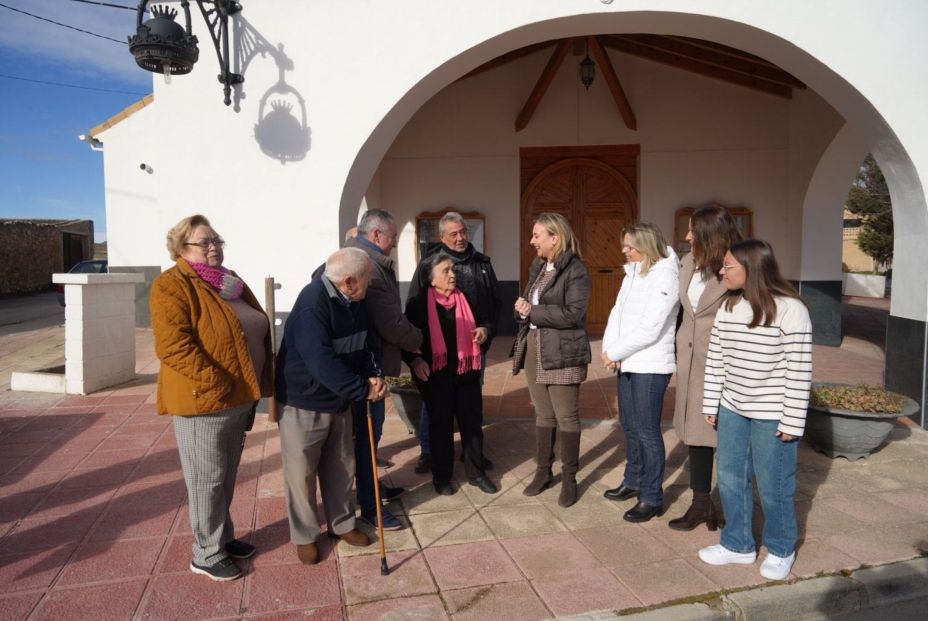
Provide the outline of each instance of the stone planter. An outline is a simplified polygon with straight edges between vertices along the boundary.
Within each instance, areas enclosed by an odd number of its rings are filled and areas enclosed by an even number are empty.
[[[415,386],[407,387],[391,386],[390,389],[392,401],[397,414],[405,424],[410,434],[418,433],[422,404],[422,397],[418,390]]]
[[[897,418],[911,415],[918,411],[919,407],[915,401],[907,398],[900,413],[876,413],[851,411],[835,408],[828,408],[809,406],[805,434],[814,448],[832,458],[843,457],[851,461],[864,458],[883,443],[893,427]]]

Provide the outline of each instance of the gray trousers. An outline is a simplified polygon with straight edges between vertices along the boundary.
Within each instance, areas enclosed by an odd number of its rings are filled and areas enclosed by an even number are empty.
[[[280,408],[279,423],[281,447],[291,538],[294,544],[301,545],[315,542],[321,531],[316,508],[316,479],[318,478],[329,531],[337,536],[355,529],[355,503],[352,489],[355,473],[355,463],[352,433],[352,422],[350,410],[337,414],[317,412],[286,405]]]
[[[536,382],[537,372],[537,337],[533,334],[529,334],[524,365],[529,393],[536,412],[536,427],[557,428],[561,431],[580,431],[579,406],[580,384],[557,385],[553,384],[540,384]]]
[[[245,432],[253,401],[221,412],[192,416],[172,416],[173,425],[188,495],[189,513],[194,540],[192,547],[193,561],[198,565],[209,566],[227,557],[223,546],[234,538],[234,526],[229,510],[233,498],[237,472],[245,440]]]

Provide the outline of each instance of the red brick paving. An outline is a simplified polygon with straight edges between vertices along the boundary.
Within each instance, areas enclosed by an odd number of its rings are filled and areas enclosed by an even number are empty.
[[[191,541],[183,480],[169,418],[155,416],[151,379],[87,397],[0,392],[0,619],[376,619],[380,618],[537,619],[598,609],[638,607],[717,590],[764,584],[755,566],[711,567],[697,561],[695,550],[718,541],[719,533],[701,529],[686,534],[668,529],[665,521],[682,513],[688,500],[685,452],[668,429],[667,515],[643,525],[624,524],[620,515],[631,503],[604,503],[597,495],[620,479],[624,455],[623,433],[607,423],[583,431],[580,504],[566,510],[556,507],[557,488],[531,500],[520,495],[521,486],[532,470],[533,423],[521,418],[532,415],[523,376],[509,376],[504,342],[493,351],[487,384],[487,448],[498,467],[491,474],[505,492],[488,499],[467,487],[449,504],[435,501],[426,477],[411,472],[418,452],[415,440],[390,413],[382,453],[397,464],[383,475],[386,481],[416,488],[392,508],[412,529],[387,535],[391,575],[380,577],[377,548],[336,550],[332,539],[321,538],[322,563],[310,568],[299,564],[289,537],[277,430],[260,417],[247,441],[232,509],[238,535],[258,546],[258,556],[243,562],[244,579],[222,585],[189,573]],[[801,576],[917,557],[928,542],[928,476],[922,464],[928,455],[928,438],[920,429],[900,428],[892,443],[864,462],[833,461],[802,447],[799,480],[801,546],[794,574]],[[837,381],[844,377],[880,383],[883,351],[872,339],[882,328],[867,323],[886,319],[859,306],[846,315],[848,328],[871,339],[849,337],[840,349],[815,347],[816,379]],[[592,419],[615,418],[613,377],[593,367],[583,393],[584,412]],[[443,513],[480,522],[469,542],[426,544]],[[139,368],[150,375],[157,366],[150,348],[139,347]],[[672,390],[665,401],[665,420],[672,410]],[[587,511],[596,520],[577,520],[577,511]]]

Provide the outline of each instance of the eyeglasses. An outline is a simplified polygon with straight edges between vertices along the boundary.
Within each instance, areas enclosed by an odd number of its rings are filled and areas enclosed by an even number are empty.
[[[199,242],[185,242],[184,245],[187,246],[196,246],[200,248],[205,251],[208,251],[209,247],[213,246],[219,249],[223,248],[226,242],[222,239],[217,237],[218,238],[206,239]]]
[[[738,264],[730,265],[726,265],[722,264],[721,271],[727,272],[728,271],[737,268],[739,268],[744,267]]]

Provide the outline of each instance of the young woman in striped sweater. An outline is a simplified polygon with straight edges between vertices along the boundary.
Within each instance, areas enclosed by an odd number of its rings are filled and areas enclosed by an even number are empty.
[[[719,309],[712,329],[704,383],[703,413],[707,423],[718,427],[718,485],[727,522],[722,532],[720,544],[701,549],[698,556],[709,565],[754,564],[758,552],[752,532],[753,478],[757,480],[764,516],[763,542],[769,552],[760,569],[761,576],[778,581],[787,578],[793,565],[798,534],[794,500],[798,439],[803,433],[812,377],[812,329],[807,309],[794,288],[781,275],[772,249],[766,241],[746,240],[731,246],[721,271],[729,296]]]

